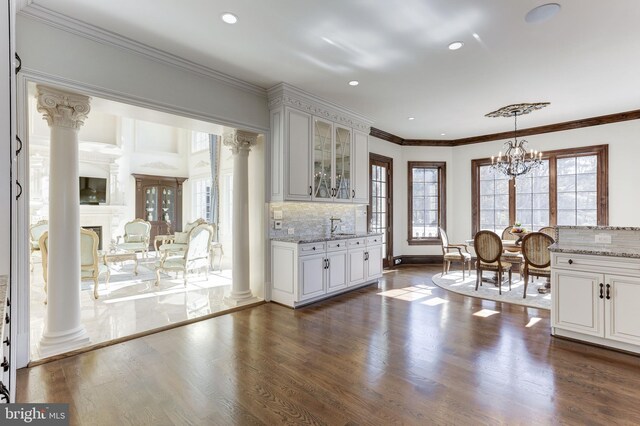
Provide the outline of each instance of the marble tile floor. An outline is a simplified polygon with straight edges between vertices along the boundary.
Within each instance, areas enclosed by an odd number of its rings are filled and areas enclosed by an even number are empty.
[[[133,262],[111,265],[111,278],[108,286],[105,286],[105,276],[101,275],[99,281],[99,299],[93,299],[93,280],[81,281],[81,311],[82,321],[91,339],[90,345],[100,343],[229,309],[223,302],[223,298],[230,293],[231,285],[231,269],[226,269],[209,272],[208,280],[204,274],[189,273],[188,278],[188,286],[184,286],[181,273],[168,275],[162,274],[159,286],[155,286],[155,270],[153,266],[156,260],[152,253],[149,259],[139,259],[138,275],[133,274],[134,267]],[[41,263],[35,259],[34,269],[31,274],[30,299],[30,345],[32,362],[41,358],[37,346],[43,332],[46,310]]]

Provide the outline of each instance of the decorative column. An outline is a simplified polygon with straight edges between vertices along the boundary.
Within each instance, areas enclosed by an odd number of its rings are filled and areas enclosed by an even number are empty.
[[[258,134],[239,130],[234,130],[223,135],[223,143],[231,149],[233,156],[233,200],[232,213],[233,217],[232,232],[233,247],[232,252],[232,289],[230,295],[224,300],[228,305],[237,306],[259,301],[251,292],[250,285],[250,262],[249,251],[250,247],[249,234],[248,195],[248,157],[251,147],[256,144]]]
[[[50,128],[49,225],[47,305],[45,326],[39,346],[41,356],[48,356],[72,350],[90,343],[90,339],[81,321],[80,290],[80,239],[78,130],[83,124],[90,110],[90,97],[37,85],[38,111],[42,113]]]

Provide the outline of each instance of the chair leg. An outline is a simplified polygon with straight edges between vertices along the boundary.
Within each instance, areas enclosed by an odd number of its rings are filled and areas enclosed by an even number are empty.
[[[462,263],[463,263],[462,267],[463,281],[465,278],[465,261],[463,257]]]
[[[524,283],[524,287],[523,298],[526,298],[526,294],[528,285],[528,276],[526,268],[524,268],[523,274]]]
[[[98,295],[98,278],[97,276],[93,278],[94,282],[94,299],[96,299],[97,300],[99,296]]]
[[[512,269],[509,269],[508,275],[509,279],[509,291],[511,291],[512,279]]]
[[[446,275],[446,262],[447,261],[443,260],[442,269],[442,276]]]
[[[159,286],[160,278],[160,268],[157,268],[156,271],[156,279],[155,286]]]
[[[498,280],[499,293],[501,296],[502,282],[502,272],[499,268],[498,270],[497,276]]]

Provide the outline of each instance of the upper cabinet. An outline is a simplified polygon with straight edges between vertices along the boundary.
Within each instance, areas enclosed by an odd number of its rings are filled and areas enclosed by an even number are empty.
[[[305,93],[291,86],[282,83],[269,90],[269,103],[271,118],[271,201],[311,201],[353,203],[368,203],[368,135],[371,123],[368,119]]]

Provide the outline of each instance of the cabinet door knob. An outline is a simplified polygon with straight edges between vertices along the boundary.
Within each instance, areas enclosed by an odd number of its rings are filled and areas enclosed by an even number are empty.
[[[610,298],[610,284],[606,284],[606,299],[609,300],[610,300],[611,296]]]
[[[315,252],[316,248],[315,246],[311,248],[313,249],[311,250],[314,250]]]
[[[571,259],[569,259],[568,262],[570,265],[573,264],[573,260]]]
[[[357,244],[359,245],[360,243],[358,240]]]
[[[337,244],[337,247],[340,247],[340,244]]]
[[[599,298],[602,299],[604,298],[604,286],[601,282],[599,285]]]

